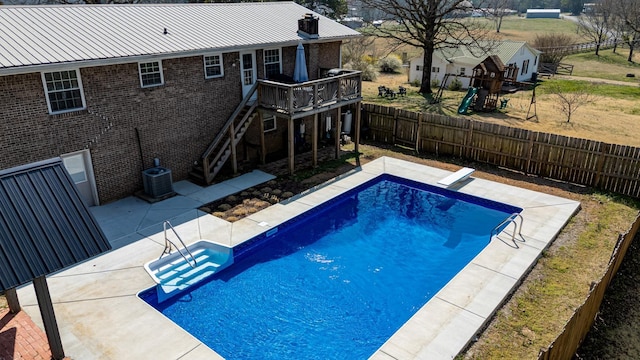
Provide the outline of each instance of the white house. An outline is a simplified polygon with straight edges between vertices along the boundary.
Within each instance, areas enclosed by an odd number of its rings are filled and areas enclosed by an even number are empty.
[[[537,72],[540,51],[533,48],[523,41],[513,41],[505,40],[496,44],[493,51],[487,52],[482,51],[478,48],[464,46],[460,46],[455,48],[443,48],[435,51],[432,59],[431,80],[437,80],[439,85],[442,82],[446,74],[463,75],[457,78],[462,82],[463,89],[468,87],[473,68],[484,60],[488,55],[497,55],[505,65],[515,65],[518,69],[517,81],[527,81],[531,79],[533,73]],[[410,60],[409,82],[421,82],[423,71],[423,54]],[[450,76],[447,81],[447,86],[456,77]]]

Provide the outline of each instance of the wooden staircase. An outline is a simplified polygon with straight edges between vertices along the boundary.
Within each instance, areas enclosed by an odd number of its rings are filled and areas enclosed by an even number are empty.
[[[193,167],[189,174],[190,178],[195,182],[205,185],[211,185],[215,177],[221,170],[228,159],[232,158],[234,170],[234,174],[237,170],[236,147],[248,129],[252,121],[257,115],[255,111],[257,105],[257,101],[249,105],[249,100],[257,90],[258,82],[252,88],[227,121],[216,137]]]

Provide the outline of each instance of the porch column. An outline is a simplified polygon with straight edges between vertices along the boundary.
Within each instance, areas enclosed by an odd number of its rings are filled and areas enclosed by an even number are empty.
[[[314,168],[318,166],[318,153],[317,155],[318,149],[318,114],[316,113],[313,118],[312,133],[312,158],[313,166]]]
[[[56,360],[60,360],[65,357],[62,345],[59,331],[46,279],[44,275],[33,280],[34,289],[41,314],[47,338],[51,351],[52,359]]]
[[[292,118],[288,118],[288,146],[289,168],[290,174],[293,174],[295,169],[295,160],[294,127],[294,121]]]
[[[16,288],[10,288],[12,289],[8,289],[5,291],[5,295],[10,311],[10,312],[14,314],[20,312],[21,308],[17,294]]]

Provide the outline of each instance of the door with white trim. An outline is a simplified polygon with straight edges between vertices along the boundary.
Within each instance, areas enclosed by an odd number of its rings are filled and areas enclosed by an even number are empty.
[[[98,198],[91,159],[91,156],[89,150],[84,150],[66,154],[60,156],[66,169],[74,182],[87,206],[93,206],[98,205]]]
[[[257,71],[255,51],[248,51],[246,52],[240,52],[239,57],[240,55],[241,76],[243,97],[245,97],[248,93],[251,88],[255,83],[257,78]],[[254,93],[250,100],[255,100],[257,97],[257,93]]]

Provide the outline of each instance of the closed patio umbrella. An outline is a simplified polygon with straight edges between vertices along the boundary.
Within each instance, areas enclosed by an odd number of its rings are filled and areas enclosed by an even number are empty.
[[[305,82],[309,80],[307,70],[304,48],[301,42],[299,42],[296,52],[295,68],[294,69],[293,80],[298,83]]]

